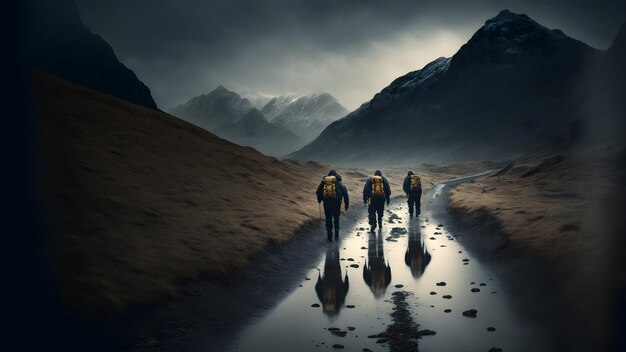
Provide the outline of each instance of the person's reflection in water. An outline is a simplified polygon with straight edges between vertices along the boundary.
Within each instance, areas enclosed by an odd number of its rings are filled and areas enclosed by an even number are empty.
[[[391,269],[384,256],[382,233],[377,234],[374,232],[369,233],[368,248],[368,257],[363,268],[363,277],[365,282],[370,288],[376,298],[382,297],[391,281]]]
[[[423,241],[420,229],[412,232],[408,237],[408,247],[405,256],[405,263],[409,267],[414,279],[422,276],[431,260],[431,256],[426,247]]]
[[[324,275],[318,274],[318,279],[315,288],[318,297],[322,304],[324,313],[331,315],[337,314],[344,303],[349,287],[349,281],[347,271],[344,280],[342,280],[338,243],[334,243],[327,249],[324,267]]]

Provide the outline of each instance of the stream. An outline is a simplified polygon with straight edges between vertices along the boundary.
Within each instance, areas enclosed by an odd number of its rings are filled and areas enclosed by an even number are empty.
[[[444,189],[471,179],[465,178],[438,185],[423,195],[422,213],[419,218],[408,219],[407,205],[402,198],[395,198],[387,209],[383,228],[373,233],[369,231],[366,208],[361,204],[349,210],[363,213],[355,227],[342,230],[339,240],[328,244],[325,252],[292,292],[271,311],[248,326],[235,339],[232,351],[313,351],[343,349],[350,351],[420,350],[425,351],[550,351],[550,345],[547,336],[537,325],[516,314],[514,303],[492,270],[472,256],[455,238],[455,234],[448,232],[445,219],[433,218],[435,204],[446,202]],[[434,335],[420,336],[410,348],[400,349],[389,340],[379,335],[394,323],[391,314],[399,308],[392,298],[395,292],[404,292],[412,321],[422,330],[434,331]],[[462,314],[472,308],[477,311],[474,317]],[[289,265],[285,262],[285,270],[289,270]]]

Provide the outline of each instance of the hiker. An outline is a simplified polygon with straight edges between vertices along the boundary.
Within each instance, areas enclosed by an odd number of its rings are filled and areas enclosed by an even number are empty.
[[[336,315],[344,304],[349,288],[349,281],[347,271],[342,279],[339,248],[338,244],[330,246],[327,250],[324,267],[324,274],[322,278],[321,272],[318,272],[318,278],[315,286],[315,290],[319,299],[322,304],[323,312],[329,315]]]
[[[412,231],[408,237],[408,245],[405,254],[405,263],[409,267],[414,279],[422,276],[431,260],[431,255],[428,251],[424,243],[419,226],[417,229]]]
[[[325,221],[328,241],[332,242],[332,232],[334,226],[335,236],[335,240],[337,240],[339,236],[339,221],[341,205],[343,199],[345,211],[347,211],[349,207],[349,198],[347,189],[341,181],[341,176],[339,176],[335,170],[330,170],[327,176],[324,177],[316,191],[318,203],[324,202],[324,207]]]
[[[378,227],[382,229],[382,221],[385,204],[385,200],[388,206],[389,205],[391,192],[389,184],[386,178],[382,176],[381,170],[376,170],[374,176],[367,180],[363,190],[363,199],[365,204],[367,204],[369,200],[368,213],[368,217],[372,233],[376,228],[378,222]]]
[[[389,262],[385,258],[384,253],[383,236],[378,236],[374,233],[370,233],[368,241],[368,259],[364,264],[362,273],[364,280],[376,298],[379,298],[383,296],[392,279],[391,270]]]
[[[407,175],[404,180],[403,187],[404,191],[408,197],[408,202],[409,216],[412,217],[415,209],[415,213],[416,217],[421,213],[421,197],[422,191],[421,180],[419,176],[409,169]]]

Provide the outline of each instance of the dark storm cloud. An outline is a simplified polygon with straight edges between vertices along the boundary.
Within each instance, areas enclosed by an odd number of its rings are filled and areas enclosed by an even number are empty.
[[[558,1],[520,0],[496,1],[440,0],[436,1],[328,0],[280,0],[264,1],[242,0],[187,1],[121,0],[77,0],[83,20],[94,32],[100,34],[111,44],[122,61],[132,68],[151,89],[158,104],[163,108],[168,108],[198,94],[206,92],[221,84],[235,90],[251,89],[274,94],[291,91],[329,91],[351,109],[365,101],[399,75],[418,68],[440,55],[452,55],[486,20],[505,8],[527,14],[548,27],[557,28],[596,47],[605,48],[610,44],[626,14],[626,1]]]

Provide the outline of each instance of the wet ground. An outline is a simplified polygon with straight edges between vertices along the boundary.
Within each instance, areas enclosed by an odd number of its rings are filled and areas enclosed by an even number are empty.
[[[529,321],[519,314],[519,309],[493,270],[478,260],[457,241],[456,234],[448,231],[445,218],[437,218],[439,212],[433,210],[444,201],[441,196],[445,186],[439,186],[424,195],[423,213],[417,218],[408,218],[407,206],[402,199],[395,199],[388,208],[383,228],[370,233],[364,206],[350,210],[362,213],[355,226],[343,230],[339,240],[329,243],[317,263],[304,274],[299,285],[272,310],[239,333],[234,339],[232,351],[317,351],[327,349],[343,349],[351,351],[402,351],[406,350],[437,351],[550,351],[548,340],[536,322]]]

